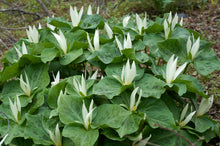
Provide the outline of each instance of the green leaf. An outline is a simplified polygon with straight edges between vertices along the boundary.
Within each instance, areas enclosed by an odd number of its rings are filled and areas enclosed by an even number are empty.
[[[65,18],[61,17],[55,17],[47,19],[47,23],[48,23],[56,27],[63,28],[61,27],[71,28],[71,23],[66,20]]]
[[[176,38],[174,39],[185,40],[183,39],[187,40],[190,35],[191,35],[189,31],[188,30],[181,27],[175,27],[174,31],[172,33],[172,37],[171,35],[170,39],[173,39]]]
[[[109,139],[117,141],[122,141],[126,139],[127,138],[121,137],[123,138],[120,138],[117,132],[113,129],[109,128],[105,128],[101,133],[102,134]]]
[[[142,78],[136,82],[135,83],[135,87],[140,87],[140,89],[142,89],[143,93],[142,91],[142,96],[145,97],[149,97],[151,96],[159,99],[162,93],[163,94],[165,92],[165,88],[164,87],[165,83],[159,79],[158,79],[155,77],[149,74],[144,74],[143,78]]]
[[[160,56],[158,52],[158,43],[159,43],[164,41],[164,39],[161,34],[157,33],[149,33],[151,34],[147,34],[145,35],[143,40],[145,45],[149,47],[150,49],[150,53],[154,55],[155,56]]]
[[[51,109],[52,107],[53,109],[57,107],[57,100],[59,95],[62,89],[63,92],[64,90],[66,85],[66,81],[65,79],[61,81],[57,84],[49,89],[48,94],[47,102]]]
[[[120,106],[115,104],[102,104],[96,108],[96,115],[92,122],[91,126],[94,130],[94,128],[104,127],[119,128],[121,127],[123,123],[131,113]]]
[[[142,119],[143,121],[143,116],[136,114],[131,114],[124,122],[122,126],[118,129],[116,130],[121,138],[126,135],[132,134],[132,133],[136,132],[139,128],[139,126]]]
[[[104,26],[104,18],[99,15],[96,14],[92,15],[88,15],[84,14],[82,17],[81,21],[83,22],[80,24],[80,26],[81,28],[86,29],[94,29],[98,27],[98,25],[100,25]]]
[[[152,25],[145,30],[144,32],[149,33],[158,33],[164,30],[164,29],[163,25],[160,25],[156,23],[152,23],[154,24]]]
[[[189,91],[195,93],[196,93],[202,96],[206,97],[208,96],[204,94],[202,85],[201,84],[195,77],[188,75],[184,75],[184,74],[182,75],[174,81],[176,82],[174,83],[184,83],[186,85],[187,89],[187,91]]]
[[[112,99],[115,96],[119,95],[121,91],[122,85],[115,79],[109,77],[105,77],[96,84],[94,86],[93,90],[93,94],[100,95],[105,95],[108,99]]]
[[[56,57],[59,52],[60,51],[56,49],[58,48],[48,48],[44,49],[41,53],[41,59],[43,63],[45,63],[49,61],[51,61]]]
[[[140,51],[145,49],[145,45],[143,41],[140,39],[139,40],[132,42],[132,45],[135,51]]]
[[[8,80],[9,79],[10,79],[15,76],[20,72],[19,65],[19,63],[16,63],[10,66],[4,67],[2,71],[0,73],[0,81],[3,82]]]
[[[43,118],[41,114],[36,115],[32,115],[28,114],[26,115],[27,121],[25,129],[24,136],[25,139],[30,138],[32,138],[35,144],[47,145],[51,145],[53,144],[49,136],[49,132],[48,134],[45,128],[44,130]]]
[[[142,52],[139,52],[135,54],[135,58],[137,62],[141,63],[145,63],[148,62],[149,58],[149,57],[146,53]]]
[[[71,62],[75,60],[83,54],[83,50],[81,49],[73,49],[75,50],[70,50],[72,51],[68,53],[61,58],[60,63],[62,65],[67,65],[71,63]]]
[[[30,106],[29,112],[30,114],[34,112],[40,107],[44,104],[44,97],[45,91],[43,90],[41,91],[34,96],[32,100],[32,104]]]
[[[177,146],[187,146],[190,144],[181,137],[171,132],[166,130],[157,129],[151,132],[152,136],[152,137],[149,142],[159,145],[164,145],[175,146],[179,145]],[[190,134],[182,130],[177,132],[178,133],[185,137],[186,138],[192,143],[196,142],[198,138],[193,135]],[[202,141],[199,141],[196,145],[196,146],[200,146],[202,145]]]
[[[172,114],[169,109],[163,101],[159,99],[147,98],[148,99],[143,99],[140,104],[138,108],[138,111],[140,111],[146,114],[146,119],[149,124],[152,128],[155,128],[159,126],[155,125],[156,124],[157,124],[164,127],[170,128],[174,128],[175,126],[175,122]]]
[[[132,47],[131,49],[127,49],[121,50],[122,54],[127,58],[131,60],[135,60],[135,51]]]
[[[62,123],[67,124],[73,123],[82,122],[82,99],[72,97],[71,95],[63,95],[61,99],[60,100],[58,108],[59,116],[60,119]]]
[[[214,124],[209,118],[205,117],[199,117],[195,119],[195,130],[201,133],[202,133],[209,129],[210,128],[214,128]]]
[[[214,52],[214,50],[211,51],[207,53],[208,52],[202,52],[195,58],[194,62],[194,66],[195,68],[198,72],[200,74],[204,76],[206,76],[216,70],[220,70],[220,64],[217,57]]]
[[[12,97],[13,97],[17,95],[20,95],[24,93],[22,89],[20,87],[20,81],[16,80],[12,80],[8,82],[4,85],[4,86],[2,90],[2,99],[4,99],[9,100],[5,98]]]
[[[175,85],[172,87],[172,91],[173,90],[177,93],[178,93],[179,96],[181,96],[187,92],[187,88],[185,84],[183,83],[172,83]]]
[[[87,130],[82,126],[70,125],[70,124],[65,126],[62,133],[64,137],[68,137],[69,138],[73,141],[76,146],[93,146],[97,140],[99,136],[99,132],[97,128],[96,130],[92,129]]]

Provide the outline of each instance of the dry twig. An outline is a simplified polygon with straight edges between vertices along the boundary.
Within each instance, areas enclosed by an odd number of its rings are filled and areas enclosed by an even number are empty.
[[[46,12],[49,17],[53,17],[52,16],[47,8],[44,3],[40,0],[36,0],[41,6],[45,12]]]

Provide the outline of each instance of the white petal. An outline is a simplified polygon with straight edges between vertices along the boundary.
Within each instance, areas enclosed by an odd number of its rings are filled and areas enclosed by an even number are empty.
[[[197,117],[200,116],[204,115],[207,111],[208,112],[212,105],[213,103],[214,97],[212,94],[212,96],[207,99],[208,98],[202,98],[199,108],[196,115]]]
[[[183,18],[182,16],[180,21],[179,23],[181,27],[182,25],[183,27]]]
[[[174,58],[174,56],[173,54],[167,63],[166,70],[166,81],[167,83],[171,83],[175,72],[177,70],[173,68],[173,66],[174,60],[173,62]]]
[[[62,144],[62,138],[59,128],[59,124],[57,124],[56,127],[55,131],[56,143],[57,145],[57,143]]]
[[[95,30],[94,41],[94,46],[95,50],[99,50],[99,30],[97,29]]]
[[[113,38],[113,34],[112,30],[106,22],[104,27],[106,31],[109,38],[112,39]]]
[[[17,114],[18,116],[18,111],[16,107],[16,101],[15,101],[14,105],[10,99],[9,97],[9,99],[10,107],[13,115],[16,121],[18,121]]]
[[[145,30],[147,27],[147,15],[145,11],[145,17],[143,21],[143,26]]]
[[[143,26],[142,21],[138,14],[136,14],[136,23],[140,34],[141,34],[142,26]]]
[[[131,94],[130,99],[130,111],[132,111],[134,106],[135,106],[135,96],[139,88],[140,87],[136,87]]]
[[[90,4],[87,11],[87,15],[92,15],[92,9]]]
[[[126,27],[129,21],[130,17],[131,16],[126,16],[123,20],[123,27]]]
[[[187,104],[184,108],[181,113],[180,120],[179,119],[180,123],[184,118],[188,109],[188,102]]]
[[[174,17],[172,22],[171,29],[173,31],[175,27],[178,22],[178,19],[177,12]]]
[[[18,95],[16,99],[17,100],[16,104],[17,102],[17,109],[20,113],[21,111],[21,105]]]
[[[116,35],[115,38],[115,39],[120,52],[122,51],[120,50],[123,50],[122,44],[120,42],[117,37]]]
[[[97,78],[98,70],[94,71],[96,72],[88,79],[95,79],[96,81]]]
[[[96,14],[99,14],[99,5],[97,8]]]
[[[42,29],[42,27],[40,23],[39,24],[38,29]]]
[[[23,55],[22,54],[16,47],[14,47],[17,53],[19,58]]]
[[[189,122],[190,122],[190,121],[195,113],[196,111],[192,112],[186,117],[186,119],[182,122],[181,122],[180,126],[183,127]]]
[[[127,40],[125,37],[124,40],[124,49],[128,48],[132,48],[132,44],[129,32],[127,35]]]
[[[165,39],[168,39],[169,34],[170,30],[170,28],[168,26],[167,20],[164,20],[164,29],[165,35]]]
[[[89,45],[89,47],[92,52],[95,51],[91,43],[91,42],[88,32],[87,33],[87,38]]]
[[[187,53],[188,55],[191,49],[192,45],[192,43],[189,35],[187,42]]]
[[[193,45],[191,51],[192,59],[194,59],[196,55],[197,51],[198,52],[200,45],[200,36]]]
[[[169,15],[167,21],[168,19],[169,24],[171,24],[172,18],[172,12],[170,11]]]
[[[176,71],[174,75],[173,80],[175,80],[178,76],[185,68],[187,64],[188,63],[185,63],[179,67]]]
[[[0,146],[1,146],[6,138],[7,138],[8,134],[6,134],[0,142]]]
[[[22,52],[23,56],[24,54],[28,54],[26,46],[24,42],[22,42]]]
[[[139,104],[140,104],[140,102],[142,95],[142,89],[140,89],[140,93],[137,101],[135,107],[136,105],[136,109],[137,109]]]

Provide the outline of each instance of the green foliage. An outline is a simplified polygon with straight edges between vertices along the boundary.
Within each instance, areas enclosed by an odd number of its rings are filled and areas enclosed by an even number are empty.
[[[56,27],[53,31],[48,27],[36,30],[40,35],[38,44],[24,38],[20,40],[6,53],[2,62],[4,66],[0,73],[1,89],[1,101],[0,110],[8,115],[10,126],[8,136],[4,143],[23,145],[27,142],[31,145],[75,145],[79,146],[98,145],[133,145],[150,138],[149,142],[159,145],[189,145],[202,138],[196,145],[207,143],[213,138],[219,136],[219,123],[213,120],[206,115],[211,105],[211,100],[206,104],[197,105],[197,98],[199,94],[204,100],[213,99],[204,93],[202,85],[195,77],[185,74],[190,69],[186,67],[184,73],[173,78],[171,82],[167,82],[167,76],[171,76],[172,72],[168,75],[170,58],[174,53],[179,59],[179,65],[185,63],[195,67],[199,74],[206,76],[220,68],[219,62],[213,52],[209,50],[209,43],[203,40],[200,41],[200,47],[193,60],[187,52],[186,42],[192,31],[182,28],[179,23],[171,31],[169,37],[165,40],[163,23],[166,18],[162,19],[157,18],[156,22],[148,20],[147,24],[142,26],[142,32],[138,31],[137,24],[130,21],[126,27],[121,23],[112,23],[96,14],[92,15],[83,14],[78,26],[73,27],[71,22],[57,17],[46,19],[47,23]],[[7,128],[7,119],[0,114],[0,135],[4,134]],[[112,30],[113,37],[107,36],[104,28],[106,21]],[[22,52],[22,42],[26,43],[27,53]],[[116,40],[116,36],[121,43],[122,51]],[[200,115],[196,114],[202,109],[207,109]],[[30,88],[31,95],[25,94]],[[98,28],[100,37],[95,33]],[[65,44],[68,51],[64,54]],[[20,57],[17,50],[23,53]],[[87,42],[89,37],[92,42]],[[52,33],[59,35],[58,37]]]

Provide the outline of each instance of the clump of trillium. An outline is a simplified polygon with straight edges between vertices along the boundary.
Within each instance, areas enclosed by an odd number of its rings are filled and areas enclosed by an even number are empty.
[[[121,51],[125,49],[129,49],[132,48],[132,43],[131,38],[129,32],[127,35],[127,40],[125,36],[124,38],[124,43],[122,48],[122,45],[118,38],[117,37],[116,35],[115,38],[115,39],[120,52],[122,55]]]
[[[19,78],[20,82],[20,86],[24,92],[26,96],[27,95],[29,98],[31,95],[31,89],[28,77],[27,76],[26,72],[25,71],[25,75],[26,83],[23,79],[22,73],[20,76],[20,80]]]
[[[77,27],[79,24],[80,23],[83,12],[83,8],[82,6],[80,10],[78,14],[77,9],[75,6],[73,11],[73,9],[70,5],[70,13],[72,24],[73,27]]]
[[[173,19],[172,16],[172,12],[170,12],[168,18],[164,20],[164,25],[165,39],[168,39],[170,32],[174,30],[175,27],[178,22],[178,18],[177,13],[175,15]],[[183,24],[183,19],[182,17],[179,23],[182,27]]]
[[[140,103],[141,98],[142,94],[142,89],[140,89],[140,92],[137,102],[135,100],[137,99],[135,97],[137,92],[139,88],[140,87],[136,87],[131,94],[130,99],[130,103],[129,108],[127,105],[121,104],[120,105],[128,109],[128,110],[132,112],[132,111],[136,111],[137,108]]]
[[[112,76],[117,79],[122,85],[130,85],[136,76],[136,66],[134,61],[133,60],[132,65],[130,68],[130,63],[128,59],[126,65],[123,65],[121,76],[121,78],[115,75]]]
[[[52,31],[52,33],[56,39],[60,47],[64,54],[67,54],[67,42],[65,37],[61,30],[59,30],[59,34],[53,33]]]
[[[89,110],[86,109],[88,108],[86,108],[84,100],[83,101],[82,110],[83,124],[85,129],[88,130],[90,125],[92,122],[92,114],[94,110],[96,107],[93,108],[93,102],[94,104],[93,99],[91,102],[89,108]]]
[[[16,98],[13,104],[13,102],[12,102],[10,98],[9,99],[9,100],[11,111],[16,122],[18,123],[21,118],[21,104],[18,96],[16,96]]]
[[[191,112],[184,120],[184,118],[188,110],[188,103],[184,108],[182,112],[181,113],[180,119],[179,122],[180,127],[183,127],[189,123],[196,112],[196,111]]]
[[[48,129],[47,128],[48,135],[49,133],[50,138],[54,144],[56,146],[62,146],[62,134],[60,132],[59,128],[59,124],[57,124],[55,129],[54,133]]]
[[[145,12],[145,16],[143,20],[142,20],[138,14],[136,14],[136,21],[139,32],[140,36],[143,32],[142,31],[142,28],[146,29],[147,27],[147,17]]]
[[[176,70],[178,57],[174,60],[174,55],[172,55],[167,64],[166,71],[166,83],[171,84],[178,76],[185,68],[187,64],[188,63],[185,63],[182,65]]]
[[[193,38],[193,43],[191,40],[189,35],[187,42],[187,56],[188,54],[189,58],[190,56],[193,61],[199,49],[200,45],[200,38],[199,36],[195,42],[194,35]]]
[[[90,4],[87,11],[87,15],[93,15],[92,12],[92,8]],[[96,15],[97,14],[99,14],[99,7],[97,7]]]
[[[26,30],[28,38],[28,41],[32,43],[38,43],[39,41],[39,37],[40,39],[39,33],[35,26],[33,26],[33,29],[30,25],[29,28],[29,30]]]
[[[93,40],[94,48],[93,45],[91,43],[90,36],[89,38],[89,33],[87,33],[87,38],[89,45],[89,50],[92,52],[96,51],[100,49],[99,40],[99,30],[97,29],[96,28],[95,33]]]
[[[26,46],[24,42],[22,42],[22,52],[21,52],[15,47],[14,47],[18,55],[18,58],[22,57],[24,54],[28,54],[28,52]]]

